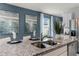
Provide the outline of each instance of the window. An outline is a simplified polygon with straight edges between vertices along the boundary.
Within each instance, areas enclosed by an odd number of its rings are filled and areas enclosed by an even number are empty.
[[[43,32],[43,36],[50,36],[50,24],[51,26],[50,21],[50,17],[44,17],[44,25]]]
[[[26,15],[25,23],[25,27],[24,34],[26,35],[32,33],[33,33],[35,37],[36,34],[36,30],[37,24],[37,16]]]
[[[19,14],[10,12],[8,11],[4,11],[0,10],[0,35],[5,35],[6,34],[7,35],[12,33],[13,32],[17,34],[18,34],[19,30]]]

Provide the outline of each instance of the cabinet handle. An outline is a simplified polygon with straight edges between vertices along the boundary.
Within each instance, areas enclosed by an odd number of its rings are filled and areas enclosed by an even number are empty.
[[[72,45],[73,47],[73,44]]]

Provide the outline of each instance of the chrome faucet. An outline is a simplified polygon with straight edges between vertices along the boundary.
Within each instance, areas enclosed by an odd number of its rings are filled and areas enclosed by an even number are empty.
[[[43,40],[45,37],[49,38],[53,38],[52,37],[45,35],[47,36],[43,36],[41,32],[40,39],[40,41],[43,42]]]

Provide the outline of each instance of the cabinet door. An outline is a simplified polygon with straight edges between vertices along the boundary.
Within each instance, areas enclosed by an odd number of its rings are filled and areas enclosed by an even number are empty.
[[[77,42],[73,42],[75,43],[71,43],[68,47],[68,51],[69,49],[68,54],[70,56],[76,56],[77,48],[76,44],[77,46]]]
[[[67,56],[67,46],[65,46],[60,48],[59,48],[55,50],[43,55],[44,56]]]
[[[64,51],[63,53],[58,56],[67,56],[67,51]]]

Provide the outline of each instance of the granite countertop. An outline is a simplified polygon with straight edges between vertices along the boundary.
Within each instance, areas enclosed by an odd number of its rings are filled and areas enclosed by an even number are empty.
[[[63,40],[60,44],[53,46],[48,46],[47,48],[43,48],[43,49],[33,46],[34,45],[30,44],[36,41],[32,41],[27,38],[24,38],[23,42],[18,44],[7,44],[7,43],[10,39],[11,38],[8,38],[4,39],[0,39],[0,55],[7,56],[30,56],[39,55],[50,50],[54,50],[64,46],[71,43],[78,41],[74,39],[71,40],[71,38],[69,39]]]
[[[56,45],[52,46],[49,45],[47,48],[39,48],[32,45],[30,44],[34,42],[35,41],[26,40],[29,42],[27,43],[29,47],[28,49],[30,49],[30,53],[31,51],[30,55],[34,55],[34,56],[42,54],[51,50],[53,51],[53,50],[57,49],[66,45],[77,41],[75,38],[68,38],[70,39],[65,39],[60,43]]]
[[[37,53],[32,53],[32,55],[37,56],[45,54],[55,50],[62,47],[67,45],[68,44],[75,42],[77,42],[77,40],[72,40],[74,39],[70,40],[71,39],[67,40],[64,40],[60,43],[56,45],[47,47],[47,48],[42,49],[35,51]]]

